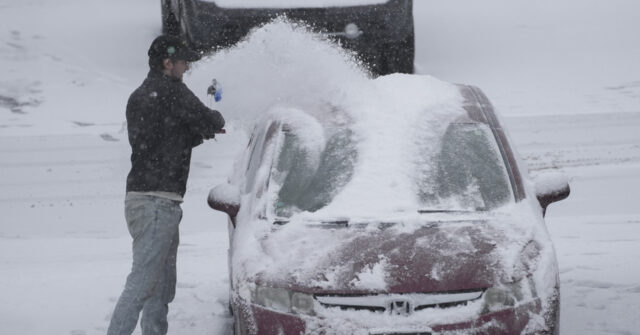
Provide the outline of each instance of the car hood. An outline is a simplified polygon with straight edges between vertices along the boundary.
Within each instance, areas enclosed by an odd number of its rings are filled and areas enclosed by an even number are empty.
[[[476,221],[430,222],[410,227],[398,224],[384,225],[369,225],[363,228],[351,227],[329,229],[313,227],[297,228],[275,232],[265,237],[261,243],[268,266],[255,273],[254,280],[261,284],[278,287],[284,287],[316,294],[397,293],[454,291],[487,288],[507,279],[512,275],[515,259],[531,236],[524,230],[518,230],[512,225],[483,220]]]

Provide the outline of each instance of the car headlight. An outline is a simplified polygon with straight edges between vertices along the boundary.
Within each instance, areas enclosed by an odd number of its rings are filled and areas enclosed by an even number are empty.
[[[482,311],[483,314],[501,310],[507,308],[513,307],[524,301],[530,300],[536,297],[535,287],[531,277],[526,277],[521,280],[501,286],[491,287],[486,290],[483,296],[484,301]]]
[[[253,292],[253,303],[264,307],[270,309],[281,312],[311,315],[315,315],[314,308],[315,301],[312,295],[298,292],[292,292],[288,290],[280,288],[275,288],[264,286],[258,286]]]

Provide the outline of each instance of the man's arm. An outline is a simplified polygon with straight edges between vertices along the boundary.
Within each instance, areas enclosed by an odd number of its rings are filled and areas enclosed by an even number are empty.
[[[225,121],[222,115],[217,111],[206,107],[184,84],[180,84],[181,88],[178,93],[181,101],[181,117],[186,123],[194,134],[195,135],[199,135],[206,139],[214,137],[216,133],[221,132],[225,124]]]

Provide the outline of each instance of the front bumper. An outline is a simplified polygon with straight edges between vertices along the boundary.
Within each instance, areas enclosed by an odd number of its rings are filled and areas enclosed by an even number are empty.
[[[250,313],[246,313],[243,317],[237,315],[236,322],[241,322],[240,334],[278,335],[295,334],[352,334],[367,335],[400,334],[406,335],[415,334],[529,334],[540,334],[545,332],[539,327],[531,327],[531,323],[539,322],[535,316],[540,314],[541,302],[537,299],[514,307],[481,315],[477,314],[477,306],[473,305],[442,309],[431,309],[418,311],[408,316],[390,315],[384,312],[344,310],[337,308],[322,309],[315,317],[283,313],[264,308],[256,305],[248,305]]]

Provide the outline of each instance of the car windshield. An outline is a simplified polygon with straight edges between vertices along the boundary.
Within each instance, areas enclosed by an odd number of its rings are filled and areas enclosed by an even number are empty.
[[[424,157],[415,164],[414,177],[415,211],[422,213],[472,211],[488,211],[514,200],[508,173],[491,129],[487,125],[476,123],[451,123],[438,141],[427,141],[419,145],[421,153]],[[285,131],[272,171],[269,187],[273,195],[273,214],[280,218],[287,218],[298,212],[314,212],[330,204],[333,199],[353,177],[358,156],[357,145],[352,131],[348,129],[333,130],[332,135],[327,137],[326,146],[319,152],[304,146],[294,133]],[[381,189],[369,192],[385,192]]]
[[[297,212],[306,211],[313,212],[327,205],[339,191],[352,177],[355,163],[357,159],[357,153],[352,131],[348,129],[338,129],[333,130],[321,152],[314,152],[309,148],[302,145],[295,133],[285,129],[280,153],[271,176],[270,189],[277,189],[274,206],[274,212],[277,217],[289,217]]]
[[[514,199],[507,170],[492,131],[487,125],[478,123],[452,123],[447,128],[441,139],[439,150],[435,151],[430,160],[433,164],[424,164],[419,169],[419,198],[424,207],[420,210],[424,212],[443,211],[473,211],[494,209]]]

